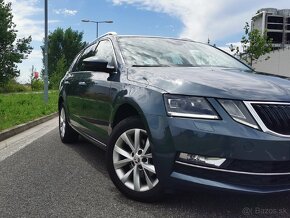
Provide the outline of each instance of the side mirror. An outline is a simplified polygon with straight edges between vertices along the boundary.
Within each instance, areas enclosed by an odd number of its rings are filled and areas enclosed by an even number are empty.
[[[104,72],[111,73],[115,71],[115,68],[111,66],[108,66],[108,61],[107,61],[103,59],[98,59],[95,57],[89,57],[83,60],[83,70],[86,71],[91,71]]]

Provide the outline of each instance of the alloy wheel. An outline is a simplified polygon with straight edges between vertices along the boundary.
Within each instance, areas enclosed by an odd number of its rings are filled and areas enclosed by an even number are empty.
[[[156,186],[159,182],[156,174],[155,168],[153,164],[152,153],[149,139],[146,131],[142,129],[136,129],[138,128],[128,130],[121,134],[117,140],[114,146],[113,155],[113,165],[116,173],[121,182],[130,189],[138,192],[142,192],[150,190]]]
[[[65,136],[66,121],[66,117],[64,108],[62,107],[60,115],[59,127],[60,129],[60,134],[62,138]]]

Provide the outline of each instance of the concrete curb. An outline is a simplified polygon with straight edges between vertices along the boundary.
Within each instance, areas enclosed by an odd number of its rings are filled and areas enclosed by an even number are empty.
[[[33,127],[45,122],[56,117],[57,117],[58,113],[57,112],[52,114],[51,114],[37,119],[26,123],[25,124],[21,124],[6,130],[0,132],[0,141],[2,141],[13,136],[25,131],[26,130]]]

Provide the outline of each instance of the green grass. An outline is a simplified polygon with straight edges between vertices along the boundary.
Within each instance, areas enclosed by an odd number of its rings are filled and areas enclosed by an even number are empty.
[[[58,91],[50,91],[49,94],[49,101],[47,105],[44,102],[43,93],[32,93],[34,92],[29,93],[7,94],[0,94],[0,131],[35,119],[47,115],[51,114],[57,111],[58,97]]]

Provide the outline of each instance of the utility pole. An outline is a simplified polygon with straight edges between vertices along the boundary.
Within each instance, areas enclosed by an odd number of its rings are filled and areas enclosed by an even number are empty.
[[[44,56],[44,90],[44,100],[47,105],[48,101],[48,0],[45,0],[45,35]]]

